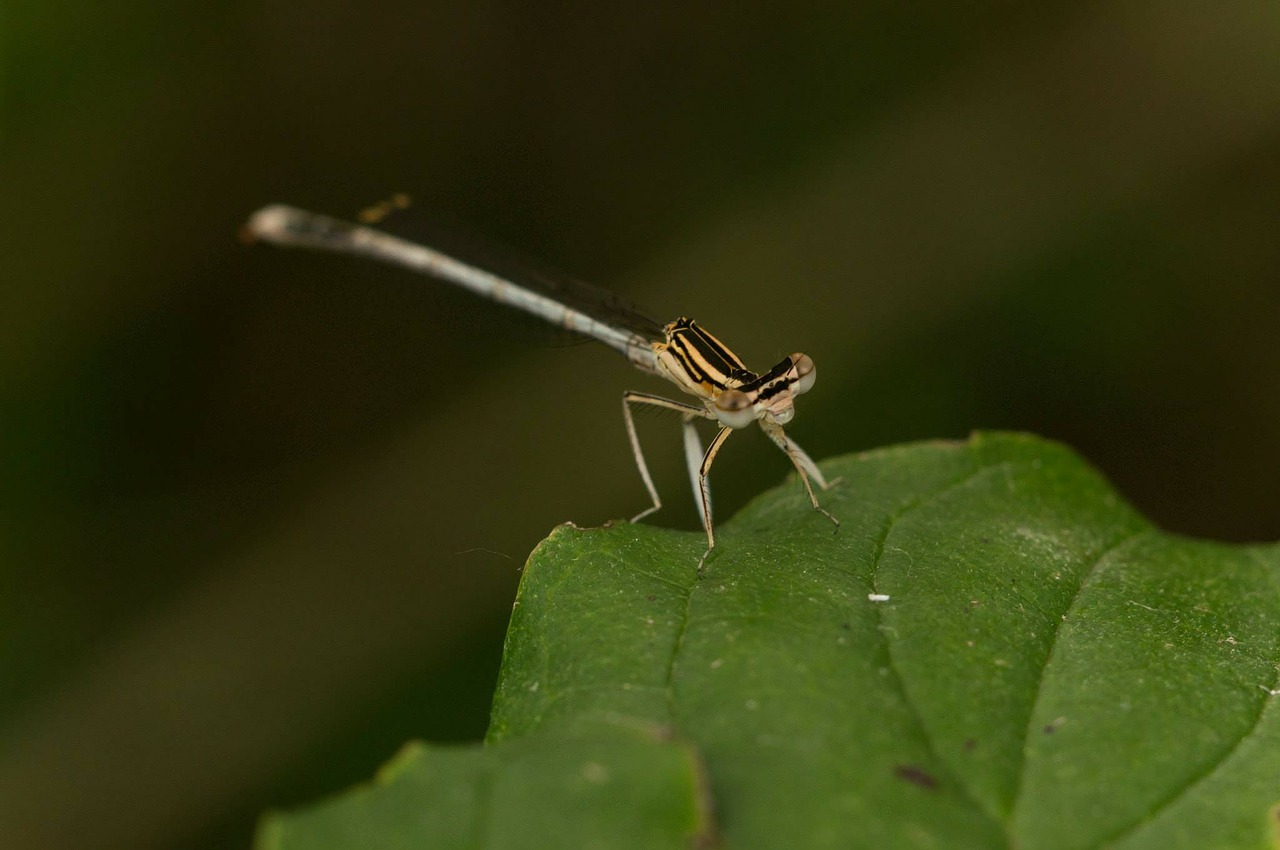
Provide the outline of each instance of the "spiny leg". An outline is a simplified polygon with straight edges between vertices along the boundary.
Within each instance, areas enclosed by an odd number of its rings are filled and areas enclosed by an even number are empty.
[[[798,444],[792,440],[783,431],[782,435],[785,441],[783,449],[798,467],[803,467],[803,471],[809,475],[813,482],[817,483],[821,490],[827,491],[842,479],[835,479],[828,483],[816,464]]]
[[[709,483],[709,471],[721,447],[733,430],[728,427],[721,427],[698,462],[698,453],[700,445],[692,420],[684,422],[686,455],[694,491],[695,499],[698,505],[708,540],[708,547],[699,560],[698,570],[700,574],[707,558],[715,547],[714,531]]]
[[[839,531],[840,521],[821,506],[810,482],[810,478],[817,482],[821,490],[827,490],[836,482],[828,483],[816,465],[800,446],[788,437],[780,426],[768,427],[762,422],[762,428],[772,441],[784,452],[794,465],[814,509],[829,519]]]
[[[684,414],[687,422],[693,417],[712,418],[712,415],[703,408],[644,393],[628,392],[623,395],[624,420],[636,464],[648,493],[652,501],[652,506],[631,518],[630,522],[635,523],[660,509],[661,501],[646,464],[635,426],[631,408],[631,404],[643,404],[678,411]]]

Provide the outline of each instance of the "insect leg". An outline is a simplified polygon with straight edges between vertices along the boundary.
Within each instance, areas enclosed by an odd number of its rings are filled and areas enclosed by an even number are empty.
[[[715,544],[709,483],[709,471],[721,447],[733,429],[722,426],[698,461],[701,447],[693,422],[687,419],[684,424],[686,457],[694,490],[694,494],[708,539],[708,547],[699,561],[698,571],[701,572],[706,559],[714,548]]]
[[[703,408],[663,398],[659,396],[636,392],[626,392],[623,397],[624,420],[635,461],[643,482],[652,501],[651,506],[633,517],[630,521],[635,523],[661,508],[661,501],[646,464],[634,422],[632,404],[640,404],[678,411],[684,414],[687,423],[694,417],[711,418],[710,414]]]
[[[762,428],[770,439],[784,452],[794,465],[814,509],[828,518],[839,529],[840,521],[821,506],[810,482],[811,477],[824,491],[833,486],[827,482],[816,465],[803,449],[786,435],[781,426],[768,427],[762,422]]]

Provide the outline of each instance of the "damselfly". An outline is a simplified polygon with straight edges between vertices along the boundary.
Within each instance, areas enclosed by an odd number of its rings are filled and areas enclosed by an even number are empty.
[[[708,544],[703,560],[715,547],[708,474],[718,453],[731,433],[757,422],[767,437],[785,453],[796,469],[813,507],[838,527],[839,521],[819,504],[813,484],[826,491],[830,486],[814,462],[783,430],[795,414],[794,399],[812,388],[817,374],[810,356],[794,353],[764,373],[751,372],[725,345],[689,318],[680,318],[663,326],[630,309],[608,293],[574,282],[535,278],[537,284],[521,285],[438,251],[370,227],[357,225],[283,205],[270,205],[253,214],[245,228],[246,236],[288,247],[303,247],[366,256],[417,271],[458,285],[497,302],[526,311],[560,327],[594,339],[622,353],[638,370],[667,379],[700,403],[690,404],[643,392],[626,392],[623,397],[624,422],[639,473],[653,504],[632,518],[633,523],[657,511],[662,504],[644,458],[633,418],[634,406],[650,406],[678,412],[683,418],[684,447],[690,479]],[[705,450],[693,424],[698,419],[715,421],[720,428]]]

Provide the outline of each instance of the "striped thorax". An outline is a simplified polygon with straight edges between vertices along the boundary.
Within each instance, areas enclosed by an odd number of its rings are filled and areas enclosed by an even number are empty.
[[[691,319],[682,317],[664,327],[664,340],[652,343],[659,373],[688,393],[701,399],[709,412],[724,426],[735,429],[743,428],[758,420],[767,425],[785,426],[794,416],[794,398],[812,388],[816,378],[816,370],[812,358],[795,352],[761,375],[748,370],[739,358],[715,337],[700,327]]]

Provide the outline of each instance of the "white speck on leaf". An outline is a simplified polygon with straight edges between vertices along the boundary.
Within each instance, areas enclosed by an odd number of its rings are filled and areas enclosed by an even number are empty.
[[[867,595],[868,600],[872,602],[885,602],[890,600],[891,596],[887,594],[871,593]]]

